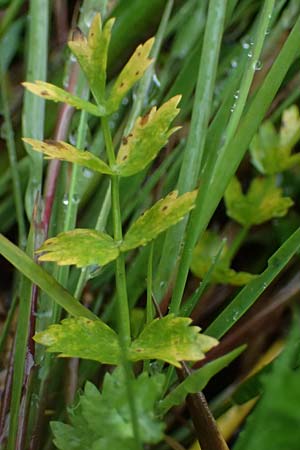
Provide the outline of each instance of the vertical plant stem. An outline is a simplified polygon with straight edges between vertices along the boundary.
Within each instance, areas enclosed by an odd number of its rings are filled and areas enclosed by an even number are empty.
[[[244,226],[239,231],[233,241],[226,255],[227,261],[231,262],[233,258],[234,258],[240,247],[246,238],[250,227]]]
[[[47,64],[48,34],[49,8],[49,0],[31,0],[29,12],[29,39],[28,62],[26,78],[27,81],[46,80]],[[26,90],[24,97],[23,122],[23,136],[42,140],[44,129],[45,101]],[[25,208],[30,221],[32,214],[37,192],[41,192],[43,165],[43,156],[32,149],[26,144],[26,150],[30,158],[30,176],[25,199]]]
[[[135,439],[137,449],[142,449],[141,443],[137,411],[131,380],[133,376],[130,364],[127,358],[127,350],[131,341],[130,318],[126,281],[125,262],[124,254],[121,254],[116,261],[116,278],[117,300],[119,315],[119,333],[122,350],[123,367],[125,375],[125,379],[131,416],[133,432]],[[123,240],[122,227],[119,193],[119,176],[111,176],[111,195],[114,235],[114,240],[119,241]],[[110,166],[113,167],[115,163],[115,156],[112,138],[107,117],[103,117],[101,123],[106,146],[107,155]]]
[[[119,325],[120,337],[124,345],[127,347],[130,342],[130,338],[131,334],[130,329],[130,318],[127,293],[126,280],[124,255],[122,254],[116,259],[116,283],[118,300],[119,320]],[[117,242],[123,240],[119,193],[119,176],[111,176],[111,191],[114,237]],[[107,118],[102,118],[102,126],[106,147],[107,155],[110,166],[115,165],[115,157],[112,139]]]

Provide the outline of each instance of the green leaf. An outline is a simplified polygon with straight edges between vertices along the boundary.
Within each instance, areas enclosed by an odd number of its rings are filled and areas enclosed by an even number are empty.
[[[294,105],[283,112],[282,123],[279,134],[272,123],[273,122],[267,121],[260,127],[259,131],[254,137],[251,143],[250,148],[252,163],[261,173],[271,175],[284,171],[300,163],[300,153],[292,154],[293,148],[300,138],[300,122],[298,107]]]
[[[91,114],[95,116],[103,116],[106,112],[104,108],[93,104],[74,95],[69,92],[62,89],[52,84],[41,81],[35,81],[34,83],[26,82],[22,83],[23,86],[33,93],[45,99],[51,100],[57,102],[61,102],[66,103],[78,109],[84,110]]]
[[[0,233],[0,252],[19,272],[23,274],[46,293],[54,301],[63,308],[70,314],[74,316],[82,316],[92,320],[98,320],[98,317],[85,307],[75,298],[61,285],[42,267],[34,262],[30,257],[2,235]]]
[[[130,176],[143,170],[157,155],[160,150],[167,142],[170,135],[175,132],[178,128],[170,128],[171,123],[177,115],[179,111],[177,106],[182,96],[177,96],[172,98],[161,106],[157,111],[157,107],[152,108],[148,115],[137,119],[131,132],[128,136],[123,138],[122,144],[118,152],[116,170],[121,176]]]
[[[105,88],[106,80],[107,58],[108,51],[111,35],[111,30],[115,20],[114,18],[107,21],[103,29],[102,30],[101,15],[96,13],[91,26],[87,40],[82,33],[74,33],[74,38],[68,44],[72,52],[76,57],[80,65],[88,80],[92,92],[98,104],[104,105],[105,101]]]
[[[37,151],[45,154],[47,158],[52,159],[58,159],[81,165],[89,169],[102,173],[110,175],[114,173],[105,162],[98,158],[90,152],[80,150],[69,144],[65,142],[61,141],[55,141],[51,140],[41,141],[33,139],[27,138],[23,138],[24,142],[30,145]]]
[[[291,198],[282,196],[282,189],[276,187],[276,182],[274,177],[256,178],[252,181],[248,192],[244,195],[242,191],[241,185],[237,178],[233,177],[225,193],[225,199],[227,215],[241,224],[245,226],[257,225],[265,222],[275,217],[281,217],[285,215],[290,207],[294,204]]]
[[[263,387],[264,393],[258,404],[253,412],[247,420],[245,429],[241,434],[234,447],[234,450],[263,450],[267,449],[278,450],[288,449],[289,450],[299,450],[299,409],[300,395],[299,372],[292,369],[293,363],[299,352],[299,341],[300,337],[299,328],[299,316],[297,315],[289,340],[287,347],[283,353],[275,362],[271,374],[264,375],[263,380]]]
[[[126,94],[133,86],[136,82],[140,80],[149,66],[152,62],[149,56],[151,50],[154,42],[154,38],[151,38],[143,44],[139,45],[123,69],[119,75],[112,88],[108,99],[106,103],[106,107],[110,114],[118,110],[120,104],[123,98]]]
[[[212,377],[228,365],[244,351],[245,346],[242,346],[213,361],[208,363],[199,369],[195,371],[166,396],[159,404],[159,410],[161,414],[164,414],[173,406],[182,404],[188,394],[200,392],[207,384]]]
[[[58,353],[60,357],[73,357],[93,360],[107,364],[118,364],[120,360],[120,349],[117,335],[110,327],[100,320],[92,320],[82,317],[64,319],[60,324],[52,325],[47,329],[34,335],[35,341],[48,347],[48,351]]]
[[[203,279],[213,263],[222,243],[221,237],[215,232],[207,230],[203,234],[200,240],[193,251],[193,256],[191,266],[191,271],[198,277]],[[217,263],[216,264],[210,278],[212,283],[227,283],[238,286],[246,284],[256,276],[246,272],[237,272],[229,267],[230,262],[227,257],[228,250],[228,246],[225,244]]]
[[[162,318],[158,318],[147,324],[137,339],[132,344],[129,350],[129,356],[130,360],[135,361],[153,359],[162,360],[180,368],[180,361],[198,361],[206,356],[203,354],[219,343],[217,340],[208,336],[199,333],[200,328],[196,326],[190,326],[192,319],[168,315]]]
[[[84,391],[76,405],[69,409],[70,425],[58,422],[52,422],[51,426],[54,437],[54,443],[59,450],[136,450],[136,443],[133,435],[131,419],[127,396],[126,385],[122,369],[118,367],[112,374],[106,373],[101,394],[91,382],[86,383]],[[162,393],[164,381],[164,375],[158,374],[150,377],[147,373],[143,373],[137,378],[132,381],[132,388],[136,401],[138,422],[142,441],[147,444],[156,444],[163,438],[163,430],[164,424],[155,417],[155,406]]]
[[[189,192],[179,197],[177,191],[173,191],[164,198],[160,200],[152,207],[143,214],[130,228],[126,234],[124,241],[121,245],[121,251],[126,251],[146,244],[157,237],[161,233],[184,218],[185,215],[195,206],[194,202],[198,191]]]
[[[43,245],[37,250],[37,253],[45,253],[39,257],[39,261],[53,261],[60,265],[67,265],[74,264],[78,267],[82,267],[95,264],[104,265],[116,259],[119,254],[119,248],[117,243],[108,235],[102,232],[88,229],[76,229],[71,231],[61,233],[56,236],[45,241]]]

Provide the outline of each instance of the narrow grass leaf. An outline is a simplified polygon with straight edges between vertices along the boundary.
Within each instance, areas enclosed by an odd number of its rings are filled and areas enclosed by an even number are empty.
[[[105,99],[106,69],[107,67],[107,56],[109,44],[111,36],[111,30],[114,23],[115,19],[108,20],[102,30],[101,15],[96,13],[91,26],[87,40],[81,33],[74,33],[74,38],[68,44],[72,52],[78,60],[80,65],[88,80],[90,88],[96,100],[98,105],[104,105]]]
[[[117,78],[110,92],[109,97],[106,103],[106,107],[110,114],[117,110],[123,98],[126,94],[133,86],[136,82],[140,80],[149,66],[152,62],[149,56],[151,50],[154,42],[154,38],[151,38],[143,44],[139,45]]]
[[[245,346],[241,346],[227,354],[207,364],[201,368],[195,371],[167,395],[159,404],[159,410],[161,414],[164,414],[173,406],[182,404],[188,394],[196,393],[202,391],[212,377],[226,367],[244,351]]]
[[[103,322],[99,320],[95,321],[82,317],[64,319],[60,324],[51,325],[45,330],[34,335],[34,340],[38,343],[46,346],[48,352],[59,353],[58,357],[67,357],[87,359],[97,361],[106,364],[110,364],[117,365],[120,361],[120,348],[117,334],[107,325]]]
[[[50,100],[57,102],[61,102],[69,104],[77,109],[81,109],[86,111],[92,115],[97,116],[101,116],[105,115],[105,110],[103,107],[97,106],[58,87],[49,83],[41,81],[36,81],[33,83],[26,82],[22,83],[25,88],[31,92],[45,99]]]
[[[138,118],[130,134],[122,139],[122,143],[117,156],[117,163],[115,170],[122,176],[130,176],[141,171],[155,158],[162,147],[167,143],[169,136],[175,132],[178,128],[170,128],[171,123],[177,115],[179,111],[177,106],[182,96],[177,96],[164,103],[158,110],[154,106],[147,116]]]
[[[26,254],[2,235],[0,235],[0,252],[12,265],[46,293],[58,304],[66,310],[70,314],[74,316],[82,316],[92,320],[98,320],[98,318],[90,311],[82,305],[65,289],[45,270],[37,264]]]
[[[47,158],[52,159],[57,159],[68,162],[78,164],[87,168],[101,173],[108,174],[112,175],[114,173],[105,162],[100,159],[93,154],[87,151],[82,151],[67,143],[62,141],[58,141],[50,140],[40,141],[28,138],[23,138],[23,141],[33,147],[33,149],[46,155]]]
[[[189,318],[176,317],[173,315],[169,315],[162,318],[158,318],[147,324],[137,339],[132,344],[129,350],[129,356],[130,360],[135,361],[153,359],[163,360],[180,368],[180,361],[196,361],[204,358],[207,351],[219,343],[218,341],[208,336],[199,333],[200,328],[195,326],[190,326],[192,320]]]
[[[55,262],[59,265],[68,265],[73,264],[80,268],[85,266],[98,264],[102,266],[116,259],[119,254],[119,245],[108,235],[102,232],[88,229],[76,229],[71,231],[61,233],[55,237],[47,240],[44,243],[37,251],[37,253],[43,253],[39,258],[40,261],[51,261]]]
[[[189,192],[179,197],[177,191],[173,191],[167,196],[159,201],[151,208],[144,213],[129,229],[125,236],[124,241],[121,245],[121,251],[126,251],[148,243],[150,241],[154,239],[161,233],[184,218],[184,217],[190,210],[194,208],[194,203],[197,193],[197,191]]]

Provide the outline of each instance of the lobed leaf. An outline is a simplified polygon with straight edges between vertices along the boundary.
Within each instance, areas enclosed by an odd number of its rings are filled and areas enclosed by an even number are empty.
[[[56,236],[45,241],[41,247],[37,251],[37,253],[43,253],[39,258],[40,261],[53,261],[60,265],[68,265],[73,264],[78,267],[82,267],[95,264],[104,265],[117,258],[119,254],[119,245],[110,236],[102,232],[88,229],[77,229],[70,231],[61,233]]]
[[[118,364],[120,360],[120,348],[117,334],[107,325],[100,320],[91,320],[81,317],[63,319],[60,324],[51,325],[45,330],[35,334],[34,339],[37,343],[44,345],[48,348],[48,352],[59,353],[59,357],[70,357],[87,359],[97,361],[106,364]]]
[[[259,131],[254,137],[250,146],[251,157],[253,164],[261,173],[271,175],[284,171],[300,163],[300,153],[292,154],[293,148],[299,139],[300,137],[300,122],[298,107],[294,105],[284,111],[282,118],[282,125],[278,134],[272,122],[268,121],[261,125]]]
[[[179,197],[177,191],[173,191],[164,198],[160,200],[152,207],[145,212],[129,229],[125,236],[124,241],[121,245],[120,250],[125,251],[147,244],[150,241],[154,239],[161,233],[184,218],[187,213],[194,208],[197,191],[189,192]]]
[[[101,116],[105,115],[105,110],[102,106],[97,106],[81,98],[74,95],[67,91],[49,83],[41,81],[35,81],[34,83],[26,82],[22,83],[23,86],[31,92],[45,99],[51,100],[57,102],[61,102],[69,104],[77,109],[84,110],[91,114],[95,116]]]
[[[132,344],[129,350],[129,358],[133,361],[156,359],[165,361],[177,367],[180,367],[180,361],[198,361],[206,356],[203,354],[219,343],[217,340],[208,336],[199,333],[200,328],[196,326],[190,326],[192,319],[168,315],[160,319],[160,317],[147,324],[139,336]]]
[[[203,234],[200,240],[194,248],[191,266],[191,270],[198,278],[204,278],[212,265],[221,245],[222,241],[221,237],[213,231],[207,230]],[[217,262],[211,274],[210,278],[213,283],[226,283],[238,286],[246,284],[257,276],[246,272],[237,272],[229,267],[230,263],[227,257],[228,250],[228,246],[225,244]]]
[[[106,163],[91,153],[87,151],[82,151],[67,143],[62,141],[58,141],[50,140],[41,141],[29,138],[23,138],[24,142],[30,145],[37,151],[45,154],[47,158],[52,159],[58,159],[81,165],[89,169],[102,173],[110,175],[114,173]]]
[[[159,410],[161,414],[164,414],[173,406],[182,404],[188,394],[195,393],[202,391],[212,377],[228,365],[243,352],[246,346],[242,346],[213,361],[206,364],[202,367],[191,374],[165,397],[159,404]]]
[[[96,14],[91,25],[88,37],[87,39],[82,33],[75,33],[73,39],[68,44],[72,52],[76,57],[80,65],[88,80],[92,92],[98,104],[104,105],[105,101],[105,89],[106,79],[107,59],[108,49],[111,37],[111,30],[115,20],[114,18],[107,21],[103,29],[102,30],[101,16],[100,14]]]
[[[101,393],[90,381],[85,384],[84,393],[80,395],[79,399],[73,407],[69,409],[69,419],[70,425],[59,422],[51,422],[51,426],[54,436],[54,442],[58,449],[65,450],[99,450],[136,450],[136,442],[134,438],[126,388],[127,387],[122,368],[116,368],[112,374],[106,372]],[[163,437],[164,424],[155,416],[155,405],[162,394],[165,377],[161,374],[150,376],[145,372],[131,381],[131,386],[136,402],[138,424],[140,432],[142,443],[153,444],[158,443]]]
[[[294,204],[291,198],[282,196],[282,189],[276,187],[276,183],[274,177],[256,178],[252,181],[248,192],[244,195],[242,191],[241,185],[237,178],[233,177],[225,193],[225,200],[227,215],[241,224],[245,226],[257,225],[265,222],[275,217],[281,217],[285,215],[290,207]]]
[[[139,45],[117,78],[112,88],[108,99],[106,103],[106,107],[110,114],[118,110],[120,104],[123,98],[126,94],[133,86],[136,82],[140,80],[149,66],[152,62],[149,56],[151,50],[154,42],[154,38],[151,38],[143,44]]]
[[[136,121],[132,131],[128,136],[123,138],[122,143],[117,156],[117,160],[116,171],[122,176],[130,176],[139,172],[145,168],[157,155],[160,150],[167,142],[170,135],[175,132],[178,128],[170,128],[171,123],[177,115],[179,111],[177,106],[181,98],[179,95],[170,99],[159,108],[153,107],[146,117],[139,117]]]

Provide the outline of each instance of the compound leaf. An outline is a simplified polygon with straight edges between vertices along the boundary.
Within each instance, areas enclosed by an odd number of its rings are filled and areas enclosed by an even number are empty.
[[[162,400],[159,404],[159,410],[161,414],[165,414],[171,407],[182,404],[188,394],[195,393],[202,391],[211,378],[227,366],[245,350],[245,346],[242,346],[213,361],[206,364],[202,367],[191,374]]]
[[[240,183],[235,176],[231,181],[225,193],[225,199],[227,215],[241,224],[245,226],[257,225],[265,222],[275,217],[282,217],[286,214],[288,210],[293,204],[292,198],[282,196],[282,190],[276,186],[274,177],[256,178],[252,181],[248,192],[244,196]]]
[[[59,357],[73,357],[92,360],[107,364],[117,365],[120,360],[120,348],[117,335],[110,327],[100,320],[92,320],[82,317],[64,319],[60,324],[51,325],[45,330],[34,335],[34,340],[39,343],[46,346],[48,352],[59,353]]]
[[[102,266],[117,258],[119,254],[119,248],[117,243],[108,235],[102,232],[89,229],[77,229],[70,231],[61,233],[56,236],[45,241],[41,247],[37,251],[37,253],[44,253],[39,258],[40,261],[53,261],[60,265],[68,265],[73,264],[80,267],[97,264]]]
[[[54,437],[54,442],[58,449],[81,450],[135,450],[136,446],[132,426],[125,381],[122,368],[116,368],[112,374],[106,372],[103,385],[102,394],[92,383],[87,382],[83,393],[74,407],[68,409],[70,425],[59,422],[52,422],[51,426]],[[163,438],[164,423],[156,418],[155,407],[162,394],[165,377],[161,374],[150,376],[145,372],[130,382],[136,403],[138,422],[142,441],[146,444],[156,444]]]
[[[49,83],[41,81],[35,81],[34,83],[26,82],[22,83],[24,87],[28,89],[31,92],[45,99],[51,100],[57,102],[61,102],[69,104],[77,109],[84,110],[91,114],[95,116],[101,116],[105,115],[105,110],[103,107],[99,107],[93,104],[74,95],[67,91]]]
[[[87,39],[82,33],[78,32],[74,33],[73,40],[68,42],[68,44],[72,52],[76,57],[80,65],[88,80],[92,92],[98,104],[104,105],[105,101],[105,94],[106,74],[108,49],[111,36],[111,30],[114,23],[115,19],[108,20],[102,30],[101,16],[100,14],[96,14],[91,25],[88,37]]]
[[[161,233],[184,218],[184,217],[190,210],[194,208],[197,191],[189,192],[178,197],[178,191],[173,191],[164,198],[160,200],[152,207],[144,213],[140,217],[130,228],[126,234],[124,241],[121,245],[120,250],[125,251],[147,244],[150,241],[154,239]]]
[[[100,159],[91,153],[87,151],[83,151],[78,149],[71,145],[63,141],[59,141],[49,140],[41,141],[29,138],[23,138],[24,142],[30,145],[37,151],[45,154],[47,158],[52,159],[58,159],[81,165],[89,169],[102,173],[110,175],[114,173],[105,162]]]
[[[219,343],[217,340],[208,336],[199,333],[200,328],[196,326],[190,326],[192,319],[180,317],[175,317],[172,313],[162,318],[158,318],[149,323],[143,330],[137,339],[132,344],[129,350],[129,358],[133,361],[152,359],[158,359],[169,363],[180,368],[180,361],[198,361],[206,356],[203,354]]]
[[[135,83],[141,79],[144,74],[146,70],[152,62],[149,56],[151,50],[154,42],[154,38],[151,38],[143,44],[139,45],[117,78],[112,88],[108,99],[106,103],[106,107],[109,113],[115,112],[119,107],[121,101],[128,91],[132,88]]]
[[[198,277],[203,279],[213,263],[219,251],[222,241],[221,237],[213,231],[208,230],[203,233],[200,240],[194,249],[191,266],[191,271]],[[238,286],[246,284],[256,276],[246,272],[237,272],[229,267],[230,262],[227,257],[228,250],[228,246],[225,244],[216,264],[210,276],[211,282],[216,283],[226,283]]]
[[[161,106],[158,110],[154,106],[146,117],[139,117],[136,121],[132,131],[128,136],[123,138],[122,144],[118,152],[116,170],[121,176],[130,176],[141,171],[155,158],[162,147],[167,143],[169,136],[179,128],[170,128],[171,123],[177,115],[179,111],[177,106],[182,96],[177,96],[172,98]]]
[[[250,146],[251,157],[253,164],[261,173],[271,175],[284,171],[300,163],[300,153],[292,154],[293,148],[299,139],[300,137],[300,122],[298,107],[294,105],[284,111],[282,118],[282,125],[278,134],[272,122],[268,121],[261,125],[259,131],[254,137]]]

